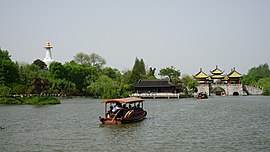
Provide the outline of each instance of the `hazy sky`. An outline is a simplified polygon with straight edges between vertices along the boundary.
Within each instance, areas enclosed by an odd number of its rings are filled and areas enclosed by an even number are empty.
[[[142,58],[148,67],[154,67],[158,69],[173,66],[184,74],[195,75],[201,67],[207,74],[217,66],[228,74],[234,66],[241,74],[245,74],[252,67],[267,63],[270,65],[270,0],[84,0],[0,0],[1,13],[0,14],[0,47],[4,50],[9,50],[13,60],[31,63],[36,59],[43,59],[45,56],[45,49],[43,48],[47,41],[51,42],[53,46],[52,53],[55,60],[63,63],[68,62],[79,52],[83,52],[87,54],[96,53],[105,58],[107,62],[106,66],[117,68],[121,71],[128,69],[132,69],[136,57]]]

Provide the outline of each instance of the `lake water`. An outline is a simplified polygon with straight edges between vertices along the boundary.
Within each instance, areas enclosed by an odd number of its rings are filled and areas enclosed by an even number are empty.
[[[151,151],[155,152],[160,151],[172,152],[175,151],[227,151],[270,151],[270,97],[258,96],[244,96],[242,97],[212,97],[206,100],[188,99],[149,99],[144,102],[144,108],[148,113],[147,118],[141,122],[137,123],[121,125],[103,125],[98,121],[98,116],[103,116],[104,112],[104,105],[99,103],[102,100],[92,99],[66,99],[62,100],[60,105],[39,106],[21,105],[0,105],[0,126],[4,126],[5,129],[0,130],[0,151],[60,151],[113,151],[117,152],[124,151]]]

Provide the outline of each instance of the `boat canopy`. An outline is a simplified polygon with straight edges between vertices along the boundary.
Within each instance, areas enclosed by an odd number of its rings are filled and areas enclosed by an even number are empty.
[[[131,98],[127,98],[115,99],[110,99],[104,100],[100,103],[132,103],[141,102],[145,100],[140,98],[134,97],[129,97]]]

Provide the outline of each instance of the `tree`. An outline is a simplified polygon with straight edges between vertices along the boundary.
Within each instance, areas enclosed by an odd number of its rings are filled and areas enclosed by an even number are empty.
[[[22,66],[19,68],[20,78],[20,84],[25,85],[29,87],[31,86],[35,78],[44,76],[45,74],[45,72],[44,71],[40,69],[40,67],[34,64],[29,64]]]
[[[19,73],[17,65],[13,62],[9,60],[0,60],[0,83],[4,84],[8,86],[9,86],[14,83],[17,83],[19,79]]]
[[[85,65],[79,64],[75,62],[71,62],[64,64],[64,67],[66,71],[66,79],[71,82],[75,84],[77,90],[81,93],[85,93],[85,91],[84,91],[88,85],[97,80],[99,76],[100,70],[100,69],[94,66],[92,67]]]
[[[140,59],[139,66],[139,70],[140,74],[145,75],[146,75],[146,71],[145,64],[143,60],[144,59]]]
[[[110,77],[110,78],[115,80],[116,79],[120,77],[121,75],[120,71],[118,69],[114,68],[114,69],[110,67],[105,67],[107,68],[102,69],[102,73],[107,76]]]
[[[268,78],[263,78],[258,81],[257,86],[259,86],[263,88],[263,95],[268,95],[269,97],[270,93],[270,77],[266,77]]]
[[[150,67],[148,72],[148,76],[152,76],[155,77],[155,74],[156,68],[154,68]]]
[[[121,77],[121,82],[125,83],[126,84],[130,84],[131,80],[130,80],[132,75],[132,71],[130,70],[126,70],[128,71],[125,71]]]
[[[269,67],[267,63],[266,63],[262,65],[257,66],[259,67],[254,67],[249,70],[247,75],[244,75],[241,81],[242,81],[243,84],[253,85],[257,85],[256,84],[259,80],[260,79],[268,77],[270,77],[270,72]]]
[[[180,81],[180,77],[181,73],[180,70],[176,70],[175,67],[171,66],[171,67],[162,68],[159,73],[159,75],[165,77],[167,76],[174,84],[178,84]]]
[[[89,56],[90,60],[90,64],[93,66],[96,66],[101,68],[102,67],[106,64],[106,60],[102,57],[99,55],[95,53],[93,53]]]
[[[181,82],[181,90],[184,91],[185,95],[188,96],[189,96],[190,92],[189,94],[190,91],[192,93],[197,92],[197,86],[199,85],[197,81],[198,80],[196,80],[192,77],[187,75],[185,76],[181,79],[182,84]]]
[[[48,74],[50,78],[55,79],[64,79],[66,76],[66,71],[64,67],[61,63],[57,62],[52,62],[49,67],[49,74]]]
[[[72,95],[76,95],[78,92],[77,88],[76,90],[76,85],[73,83],[64,79],[53,79],[51,83],[52,83],[52,86],[50,87],[48,91],[49,93],[58,94]]]
[[[87,92],[88,92],[95,97],[98,98],[106,99],[111,98],[116,98],[121,96],[120,94],[121,86],[118,82],[113,80],[107,76],[105,75],[101,75],[98,80],[87,87]]]
[[[10,56],[8,51],[4,50],[0,50],[0,84],[3,84],[7,86],[11,86],[13,83],[17,83],[19,79],[19,72],[18,67],[15,63],[11,61]]]
[[[6,96],[10,95],[11,89],[11,88],[4,85],[5,84],[0,84],[0,96]]]
[[[145,78],[146,76],[146,72],[145,65],[143,59],[139,60],[137,57],[135,60],[135,63],[133,67],[132,72],[130,79],[130,82],[128,83],[132,83],[130,84],[138,82],[138,80],[142,79],[140,78]]]
[[[77,54],[74,57],[74,61],[77,63],[81,64],[94,66],[98,67],[102,67],[106,64],[106,60],[102,57],[99,55],[95,53],[93,53],[90,55],[88,55],[84,53],[81,52]]]
[[[45,70],[47,69],[47,67],[46,63],[39,59],[37,59],[32,63],[40,67],[40,69]]]
[[[83,64],[89,64],[90,63],[90,59],[88,55],[84,53],[81,52],[79,53],[74,56],[74,60],[76,63]]]
[[[11,61],[11,57],[10,59],[11,56],[10,56],[8,51],[6,50],[1,50],[0,48],[0,60],[7,60]]]

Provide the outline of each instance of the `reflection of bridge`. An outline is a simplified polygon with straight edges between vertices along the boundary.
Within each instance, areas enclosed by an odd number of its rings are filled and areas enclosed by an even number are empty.
[[[206,92],[208,94],[210,93],[208,92],[215,88],[219,87],[223,89],[226,95],[232,96],[233,95],[239,95],[241,96],[245,94],[250,95],[261,95],[262,93],[262,89],[252,86],[247,86],[240,84],[200,84],[198,87],[198,92]]]

